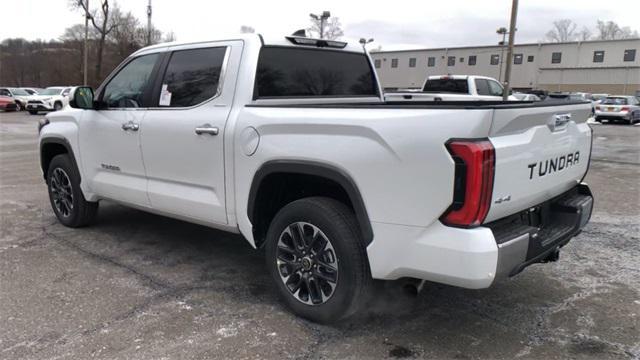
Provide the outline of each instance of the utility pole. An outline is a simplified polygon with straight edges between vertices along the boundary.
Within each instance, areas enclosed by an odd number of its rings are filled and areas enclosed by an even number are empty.
[[[147,13],[147,21],[148,19],[147,26],[147,46],[151,45],[152,39],[152,24],[151,20],[152,14],[152,7],[151,0],[148,0]]]
[[[512,2],[511,17],[510,22],[509,37],[509,41],[507,53],[507,62],[505,76],[503,98],[504,102],[508,100],[511,85],[510,83],[511,75],[512,59],[515,36],[517,16],[518,4],[518,0],[513,0]]]
[[[87,69],[88,65],[88,31],[89,9],[89,0],[85,0],[85,31],[84,42],[83,75],[83,85],[86,86],[88,85],[88,73]]]
[[[317,21],[320,21],[319,28],[320,32],[319,30],[320,39],[324,39],[324,25],[327,20],[331,16],[330,11],[322,11],[324,12],[320,15],[313,14],[313,13],[309,14],[311,18]]]

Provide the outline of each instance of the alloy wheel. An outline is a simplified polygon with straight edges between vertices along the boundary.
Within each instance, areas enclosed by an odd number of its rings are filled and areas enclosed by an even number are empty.
[[[276,252],[276,266],[281,279],[294,298],[307,305],[320,305],[328,301],[334,293],[338,282],[338,260],[334,249],[329,239],[319,228],[312,224],[304,222],[295,222],[286,227],[279,237]]]
[[[66,217],[71,216],[73,209],[73,195],[70,178],[66,172],[61,168],[55,168],[50,179],[50,189],[52,196],[54,205],[57,211],[61,216]]]

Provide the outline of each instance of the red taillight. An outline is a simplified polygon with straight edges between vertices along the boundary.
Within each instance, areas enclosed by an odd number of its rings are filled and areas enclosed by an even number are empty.
[[[596,106],[595,109],[597,110],[601,110],[601,107],[600,106]]]
[[[456,164],[454,195],[453,204],[441,218],[442,222],[448,225],[466,227],[473,227],[482,224],[490,208],[493,186],[495,163],[495,153],[493,145],[487,140],[455,140],[448,143],[447,147]]]
[[[623,106],[621,109],[621,111],[629,111],[630,109],[631,108],[627,106]]]

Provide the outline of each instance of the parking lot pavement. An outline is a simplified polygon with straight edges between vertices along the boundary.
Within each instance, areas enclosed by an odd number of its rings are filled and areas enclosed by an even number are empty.
[[[485,290],[467,290],[429,283],[416,298],[402,293],[398,282],[381,284],[368,312],[357,319],[332,326],[321,326],[296,318],[286,310],[271,287],[259,252],[254,252],[243,239],[202,227],[103,202],[96,225],[82,229],[69,229],[58,224],[50,208],[38,161],[36,120],[41,117],[17,113],[0,113],[0,359],[89,359],[322,358],[546,358],[640,358],[640,127],[617,125],[594,125],[593,160],[587,180],[595,193],[596,203],[592,221],[582,233],[563,249],[558,263],[531,266],[517,277]]]

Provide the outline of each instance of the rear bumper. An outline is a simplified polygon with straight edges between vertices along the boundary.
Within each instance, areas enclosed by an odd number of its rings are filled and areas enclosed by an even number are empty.
[[[631,118],[632,115],[631,112],[607,112],[597,111],[595,112],[595,116],[596,118],[609,119],[623,119],[627,120]]]
[[[581,184],[559,196],[529,209],[474,229],[465,229],[449,227],[437,222],[426,228],[415,227],[373,222],[374,240],[367,249],[373,278],[390,280],[406,277],[417,278],[467,288],[479,289],[491,286],[495,281],[515,275],[531,264],[553,260],[558,250],[579,233],[589,220],[593,204],[593,198],[587,185]]]
[[[52,105],[51,107],[50,107],[44,104],[27,104],[26,108],[27,110],[36,111],[52,111],[53,109]]]
[[[10,103],[6,104],[0,105],[0,109],[7,111],[14,111],[17,109],[17,105],[14,103]]]
[[[556,260],[559,249],[565,245],[582,230],[589,220],[593,209],[593,197],[590,190],[586,184],[581,184],[569,191],[551,200],[522,212],[486,225],[491,229],[498,247],[498,260],[496,272],[496,278],[502,278],[514,276],[531,264]]]

